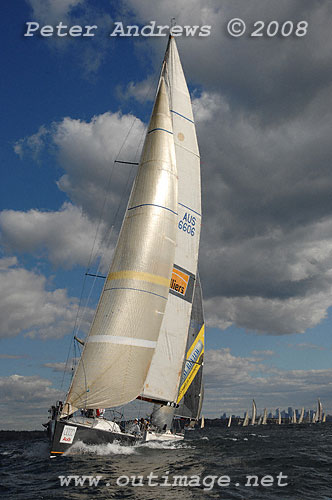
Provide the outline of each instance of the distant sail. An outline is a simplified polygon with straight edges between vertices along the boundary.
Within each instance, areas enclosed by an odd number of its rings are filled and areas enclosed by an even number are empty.
[[[264,411],[262,423],[262,425],[266,425],[267,423],[267,410],[265,407]]]
[[[253,399],[252,406],[252,414],[251,421],[251,425],[255,425],[257,409],[255,401]]]
[[[319,398],[318,397],[317,410],[317,420],[318,422],[322,422],[323,413],[323,409],[322,404]]]
[[[292,423],[295,424],[297,423],[296,413],[294,409],[293,408]]]
[[[278,425],[281,425],[282,420],[281,419],[281,413],[279,408],[278,413],[278,422],[277,420]]]
[[[243,422],[243,426],[248,426],[249,422],[249,416],[248,411],[245,413],[245,417]]]
[[[304,415],[304,407],[302,407],[300,415],[298,422],[299,424],[303,423]]]
[[[228,420],[227,427],[230,427],[231,425],[232,419],[232,415],[230,415]]]

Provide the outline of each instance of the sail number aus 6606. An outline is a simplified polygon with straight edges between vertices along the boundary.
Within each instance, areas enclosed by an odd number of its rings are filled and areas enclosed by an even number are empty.
[[[186,212],[182,219],[180,220],[178,224],[178,228],[183,231],[192,236],[194,236],[195,232],[196,217]]]

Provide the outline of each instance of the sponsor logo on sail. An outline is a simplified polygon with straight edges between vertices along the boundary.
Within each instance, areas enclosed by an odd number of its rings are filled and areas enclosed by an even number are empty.
[[[173,269],[170,286],[171,289],[184,296],[186,293],[190,276],[187,274],[179,270],[180,269],[173,268]]]

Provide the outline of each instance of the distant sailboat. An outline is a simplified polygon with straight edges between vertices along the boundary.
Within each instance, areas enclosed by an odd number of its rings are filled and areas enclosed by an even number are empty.
[[[261,414],[258,419],[257,425],[261,425],[262,423],[263,418]]]
[[[278,413],[278,417],[277,421],[278,425],[281,425],[282,422],[281,417],[281,413],[279,408]]]
[[[303,422],[304,416],[304,407],[302,407],[298,422],[300,424],[304,423]]]
[[[227,427],[230,427],[231,425],[232,419],[232,415],[230,415],[228,420]]]
[[[322,421],[323,413],[323,409],[322,404],[319,398],[318,397],[317,408],[317,422],[321,423]]]
[[[265,407],[264,411],[262,423],[262,425],[266,425],[267,423],[267,410]]]
[[[243,423],[243,426],[248,426],[249,422],[249,416],[248,411],[246,411]]]
[[[298,423],[297,422],[296,413],[294,409],[293,410],[292,418],[291,422],[294,424]]]
[[[256,417],[257,409],[256,404],[254,399],[252,402],[252,415],[250,424],[253,425],[255,425],[256,421]]]

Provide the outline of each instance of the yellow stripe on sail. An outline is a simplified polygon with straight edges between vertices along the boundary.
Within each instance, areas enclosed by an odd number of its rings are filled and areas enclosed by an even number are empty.
[[[151,283],[164,286],[169,288],[170,284],[170,279],[157,275],[144,272],[133,271],[125,270],[126,271],[113,272],[108,274],[107,281],[115,280],[130,279]]]
[[[203,324],[200,331],[195,340],[188,351],[186,358],[187,361],[200,340],[202,342],[203,346],[198,358],[181,386],[178,394],[177,405],[181,401],[190,386],[201,366],[198,362],[204,352],[204,324]]]

